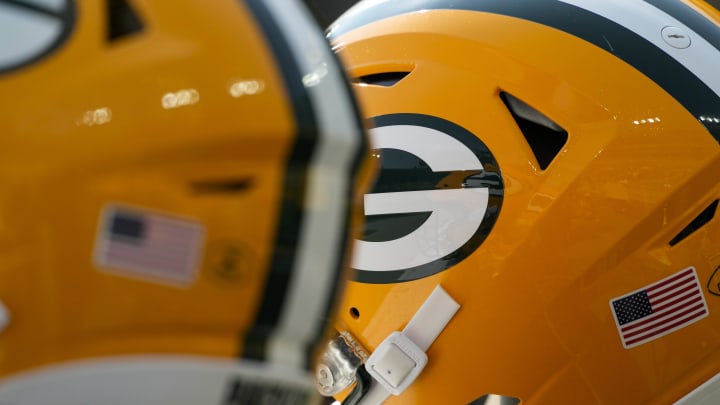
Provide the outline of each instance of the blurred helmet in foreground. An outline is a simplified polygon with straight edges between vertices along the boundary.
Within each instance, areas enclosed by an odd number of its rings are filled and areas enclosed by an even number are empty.
[[[300,3],[283,1],[121,1],[27,1],[0,2],[0,232],[0,402],[11,404],[176,404],[305,403],[316,395],[310,370],[315,346],[322,338],[339,292],[354,226],[355,190],[367,173],[361,121],[344,75],[321,32]]]
[[[370,390],[363,396],[349,389],[335,394],[339,399],[351,394],[353,403],[423,404],[514,403],[530,404],[599,403],[666,403],[697,400],[720,386],[720,219],[717,207],[720,196],[720,12],[705,1],[611,1],[499,0],[364,1],[346,13],[327,31],[339,56],[347,65],[365,113],[372,120],[371,145],[382,169],[375,186],[365,197],[366,231],[358,241],[352,265],[358,272],[344,300],[337,328],[346,346],[364,366],[353,371],[369,374]],[[326,363],[338,362],[335,356],[326,354]]]

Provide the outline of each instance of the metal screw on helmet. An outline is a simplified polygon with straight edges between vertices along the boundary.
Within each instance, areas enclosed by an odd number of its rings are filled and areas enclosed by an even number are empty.
[[[334,379],[332,375],[332,371],[328,366],[324,364],[320,364],[317,368],[316,375],[316,379],[319,386],[323,389],[327,389],[327,387],[331,387],[334,383]]]
[[[669,45],[674,48],[679,49],[683,49],[688,48],[691,44],[691,39],[689,35],[680,28],[672,26],[666,26],[662,28],[661,33],[663,40]]]
[[[366,353],[348,333],[344,332],[329,341],[315,368],[315,376],[317,388],[320,393],[325,396],[332,396],[344,390],[352,385],[356,380],[357,371],[362,365],[367,357]]]

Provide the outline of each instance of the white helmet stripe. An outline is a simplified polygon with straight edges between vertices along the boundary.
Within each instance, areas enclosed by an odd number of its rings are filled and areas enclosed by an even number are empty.
[[[642,37],[666,53],[689,70],[711,89],[716,95],[720,96],[720,76],[717,72],[718,61],[720,61],[720,51],[702,36],[680,21],[669,14],[647,2],[640,1],[612,0],[597,1],[589,0],[558,0],[579,7],[618,23]],[[680,36],[685,35],[689,37],[690,46],[683,48],[677,48],[666,42],[661,32],[663,27],[675,27]],[[720,29],[716,28],[714,33],[716,43],[720,38]]]
[[[698,9],[693,8],[690,4],[682,1],[652,0],[644,0],[650,4],[672,16],[700,35],[717,49],[720,50],[720,28],[711,20]]]
[[[355,178],[354,173],[359,156],[366,147],[357,109],[350,95],[348,83],[326,40],[319,32],[307,10],[297,3],[284,0],[268,0],[263,3],[252,1],[254,7],[263,7],[272,16],[289,53],[284,56],[292,59],[302,80],[304,92],[312,112],[316,135],[307,157],[310,161],[290,162],[288,171],[297,170],[305,166],[305,188],[302,192],[302,217],[296,229],[279,229],[279,232],[294,232],[298,234],[293,261],[291,270],[279,268],[274,270],[285,271],[288,277],[282,304],[276,311],[273,327],[264,355],[272,361],[297,366],[307,366],[309,348],[319,336],[327,317],[328,305],[335,299],[337,279],[348,259],[344,257],[349,219],[349,205]],[[266,291],[272,295],[274,289],[283,287],[268,284]]]
[[[328,33],[332,40],[351,30],[382,19],[421,10],[445,9],[490,12],[524,19],[561,30],[591,43],[611,53],[634,67],[659,85],[680,103],[703,124],[716,141],[720,144],[720,75],[715,74],[713,70],[719,60],[720,52],[714,45],[719,45],[718,33],[709,26],[693,19],[693,27],[703,27],[702,33],[710,36],[709,41],[677,19],[647,2],[620,0],[515,0],[510,2],[503,0],[457,0],[450,2],[443,0],[418,0],[411,2],[370,2],[366,6],[352,8],[332,25]],[[666,38],[678,48],[672,46],[663,40],[662,28],[672,26],[676,31],[665,32]],[[690,37],[692,43],[691,47],[681,48],[686,36]],[[689,21],[689,13],[683,13],[683,21]]]

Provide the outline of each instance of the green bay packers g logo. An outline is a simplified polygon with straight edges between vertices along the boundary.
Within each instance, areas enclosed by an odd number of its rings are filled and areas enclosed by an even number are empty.
[[[380,172],[376,183],[370,193],[364,199],[366,222],[363,240],[356,240],[353,266],[357,272],[357,280],[366,283],[390,283],[408,281],[430,276],[453,266],[473,253],[487,237],[497,219],[503,199],[503,183],[499,167],[490,151],[478,137],[454,123],[437,117],[419,114],[392,114],[373,118],[375,127],[370,130],[371,144],[375,149],[372,155],[380,160]]]

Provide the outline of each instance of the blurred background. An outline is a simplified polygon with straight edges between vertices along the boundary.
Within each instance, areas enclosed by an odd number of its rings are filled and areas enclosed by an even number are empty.
[[[345,11],[354,4],[358,0],[306,0],[307,5],[311,8],[322,28],[326,28]]]

